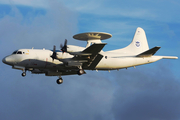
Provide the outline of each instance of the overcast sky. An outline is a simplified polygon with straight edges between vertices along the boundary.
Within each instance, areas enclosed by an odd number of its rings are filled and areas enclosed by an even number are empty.
[[[63,85],[57,85],[56,82],[57,77],[47,77],[44,75],[35,75],[28,72],[26,77],[21,76],[22,71],[11,69],[11,67],[0,62],[0,93],[1,97],[0,108],[0,119],[3,120],[33,120],[38,120],[42,119],[47,120],[55,120],[60,119],[65,120],[70,119],[79,120],[83,119],[90,120],[169,120],[180,120],[180,64],[179,60],[161,60],[155,63],[136,67],[136,69],[132,68],[109,72],[105,71],[86,71],[87,74],[80,76],[76,75],[63,77],[64,81]],[[180,18],[179,14],[180,8],[180,1],[176,0],[159,0],[155,1],[149,0],[128,0],[124,1],[120,0],[93,0],[89,1],[83,0],[78,0],[74,1],[68,0],[36,0],[0,0],[0,48],[1,52],[0,57],[1,59],[7,55],[11,54],[14,50],[22,48],[30,48],[32,47],[40,49],[44,48],[48,49],[52,49],[53,45],[59,46],[59,44],[64,42],[64,39],[68,39],[68,44],[73,44],[81,46],[86,46],[85,42],[74,40],[72,36],[79,33],[92,31],[107,32],[114,36],[108,40],[102,41],[108,43],[103,50],[109,50],[121,48],[127,46],[131,41],[137,27],[141,27],[146,31],[149,47],[162,46],[156,55],[170,55],[180,57],[180,35]]]

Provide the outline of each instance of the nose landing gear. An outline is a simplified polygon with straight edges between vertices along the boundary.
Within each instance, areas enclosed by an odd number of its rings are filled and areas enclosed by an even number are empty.
[[[27,69],[23,69],[23,73],[21,74],[24,78],[26,75],[26,73]]]

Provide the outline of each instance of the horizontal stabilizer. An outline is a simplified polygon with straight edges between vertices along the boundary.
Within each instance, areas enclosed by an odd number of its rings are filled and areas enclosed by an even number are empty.
[[[161,47],[157,47],[159,46],[152,48],[136,56],[139,57],[149,57],[155,54]]]

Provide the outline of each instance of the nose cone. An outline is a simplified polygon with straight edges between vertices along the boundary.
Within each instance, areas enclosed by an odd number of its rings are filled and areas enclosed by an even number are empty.
[[[4,63],[10,65],[12,65],[14,61],[12,57],[10,56],[8,56],[2,59],[3,64]]]
[[[6,63],[6,59],[4,57],[2,60],[3,63]]]

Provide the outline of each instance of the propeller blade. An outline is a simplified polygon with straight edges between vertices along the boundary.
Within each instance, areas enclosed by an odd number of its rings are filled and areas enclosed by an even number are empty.
[[[61,51],[64,52],[62,53],[67,52],[67,39],[65,39],[64,46],[61,44],[60,45]],[[53,49],[53,54],[50,56],[53,60],[54,62],[54,59],[57,59],[56,46],[54,44]]]
[[[56,50],[56,46],[54,44],[53,50],[53,54],[50,56],[53,60],[53,62],[55,58],[56,60],[56,54],[57,56]]]
[[[63,47],[63,45],[61,43],[60,46],[61,50]]]
[[[65,39],[64,46],[67,46],[67,39]]]
[[[64,46],[62,44],[60,45],[61,51],[64,52],[62,53],[67,52],[67,39],[65,39]]]
[[[56,46],[54,44],[53,51],[54,53],[56,49]]]

